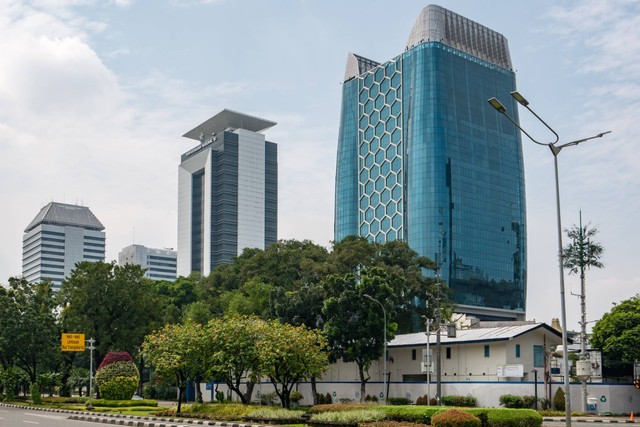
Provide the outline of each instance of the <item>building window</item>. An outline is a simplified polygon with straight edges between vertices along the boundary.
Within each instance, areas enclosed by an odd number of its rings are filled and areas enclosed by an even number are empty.
[[[485,345],[484,348],[484,357],[486,358],[490,357],[490,347],[489,345]]]
[[[412,349],[412,360],[416,360],[417,356],[417,354],[416,349]]]
[[[544,350],[543,346],[538,345],[534,345],[533,363],[535,368],[544,368]]]
[[[452,348],[448,347],[446,349],[446,359],[451,359],[451,349]]]
[[[520,358],[520,346],[521,345],[517,344],[515,346],[515,356],[516,358]]]

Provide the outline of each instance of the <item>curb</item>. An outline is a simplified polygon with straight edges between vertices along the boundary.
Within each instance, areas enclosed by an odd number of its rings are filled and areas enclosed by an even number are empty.
[[[600,418],[596,419],[578,419],[571,417],[572,424],[573,422],[580,423],[592,423],[609,424],[613,423],[626,424],[633,424],[637,422],[631,420],[609,419],[604,419]],[[566,422],[566,418],[557,418],[543,417],[543,422],[547,421],[548,422]]]
[[[71,410],[47,408],[32,406],[0,403],[0,407],[4,407],[47,412],[70,414],[69,419],[107,424],[142,427],[179,427],[187,424],[192,425],[203,425],[219,427],[274,427],[269,425],[248,424],[201,420],[197,419],[181,418],[161,418],[148,416],[146,417],[140,416],[106,413],[87,412]]]

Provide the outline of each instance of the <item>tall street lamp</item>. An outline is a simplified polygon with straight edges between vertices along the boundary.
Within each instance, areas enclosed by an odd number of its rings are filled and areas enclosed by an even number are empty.
[[[564,277],[562,234],[558,166],[557,159],[558,155],[563,148],[576,145],[586,141],[602,137],[612,131],[603,132],[590,137],[577,140],[558,145],[559,135],[541,118],[529,107],[529,103],[518,91],[514,91],[510,94],[519,104],[523,106],[530,112],[555,135],[555,140],[549,143],[539,142],[530,135],[507,113],[506,109],[502,103],[494,97],[488,100],[489,104],[510,121],[533,142],[539,145],[548,146],[554,157],[557,222],[558,246],[560,290],[561,313],[562,323],[563,363],[564,371],[566,427],[571,427],[570,374],[568,360],[568,350]]]
[[[363,294],[364,297],[370,300],[379,304],[382,309],[384,318],[384,326],[383,337],[384,343],[383,366],[383,388],[384,400],[385,406],[387,403],[387,324],[386,311],[383,304],[378,300],[374,298],[367,294]]]

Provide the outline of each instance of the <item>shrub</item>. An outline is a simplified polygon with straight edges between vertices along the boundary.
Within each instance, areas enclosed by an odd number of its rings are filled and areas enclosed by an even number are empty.
[[[446,406],[467,407],[475,407],[477,402],[475,397],[471,396],[462,396],[454,395],[452,396],[443,396],[441,399],[441,403]]]
[[[118,400],[96,399],[92,399],[92,405],[96,407],[107,407],[111,408],[132,407],[158,407],[158,402],[154,400]],[[85,402],[88,404],[88,401]]]
[[[322,404],[313,406],[309,411],[311,413],[333,412],[356,411],[354,410],[370,409],[372,405],[362,404]]]
[[[365,402],[377,402],[379,401],[377,396],[376,395],[370,396],[372,395],[367,394],[365,398]]]
[[[456,409],[450,409],[432,416],[431,423],[434,427],[481,427],[481,422],[479,418],[467,412]]]
[[[389,397],[387,400],[387,404],[398,406],[401,405],[411,405],[412,403],[413,402],[409,399],[404,397]]]
[[[387,420],[426,424],[430,424],[432,416],[444,410],[440,407],[434,406],[384,406],[379,408],[387,415]]]
[[[565,409],[565,394],[562,388],[558,388],[554,396],[553,401],[554,408],[559,411],[564,411]]]
[[[138,379],[135,377],[116,377],[102,383],[99,387],[101,397],[108,400],[130,400],[137,388],[138,384]]]
[[[30,389],[31,399],[33,403],[34,404],[39,405],[43,403],[40,391],[39,385],[37,383],[33,383],[30,385]]]
[[[96,383],[99,389],[101,397],[110,400],[127,400],[131,398],[135,392],[137,388],[139,380],[139,373],[137,368],[130,355],[125,352],[113,352],[106,355],[96,373]]]
[[[324,403],[327,404],[332,404],[333,402],[332,396],[328,391],[325,395],[325,399]]]
[[[264,409],[259,409],[249,412],[245,418],[252,419],[270,420],[281,419],[300,419],[305,412],[301,410],[291,410],[280,408],[275,409],[271,409],[263,408]]]
[[[332,412],[324,412],[311,415],[310,423],[317,422],[326,422],[346,424],[355,424],[363,422],[379,421],[384,420],[386,416],[383,411],[372,409],[360,409],[360,410]]]
[[[534,408],[536,403],[536,399],[535,396],[527,395],[526,395],[522,397],[523,403],[523,407],[526,408],[530,408],[528,409]]]
[[[304,396],[298,391],[293,391],[290,395],[290,401],[294,403],[296,403],[302,400],[303,400]]]
[[[539,427],[542,423],[542,416],[534,410],[528,409],[486,409],[488,418],[489,427]]]
[[[416,405],[429,405],[429,399],[428,395],[425,394],[424,396],[419,396],[416,400]]]
[[[96,370],[99,370],[106,366],[110,365],[116,362],[129,362],[133,363],[133,360],[129,353],[125,352],[109,352],[103,359],[101,363]]]
[[[519,396],[508,394],[504,395],[499,396],[499,401],[501,405],[507,408],[523,408],[524,406],[523,398]]]

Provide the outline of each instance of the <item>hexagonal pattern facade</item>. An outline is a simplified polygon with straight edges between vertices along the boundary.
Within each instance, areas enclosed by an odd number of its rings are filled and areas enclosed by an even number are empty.
[[[400,96],[401,90],[401,59],[371,69],[364,77],[359,86],[358,106],[360,119],[358,128],[359,160],[360,171],[359,178],[359,213],[360,235],[382,243],[392,240],[403,239],[403,166],[402,109]]]

